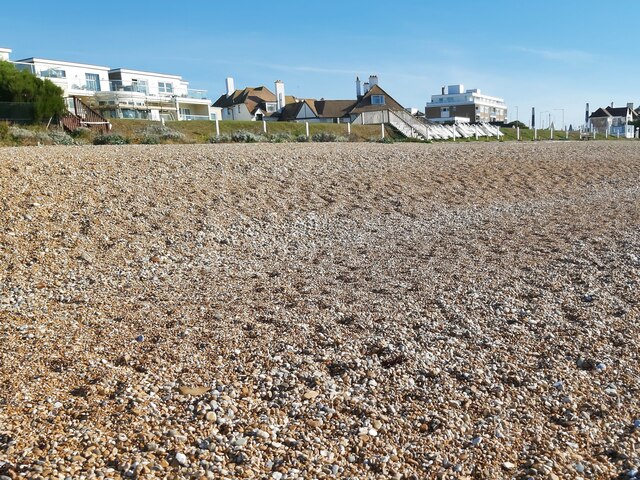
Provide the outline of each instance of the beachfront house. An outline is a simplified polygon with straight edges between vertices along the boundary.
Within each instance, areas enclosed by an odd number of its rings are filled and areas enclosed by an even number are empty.
[[[105,66],[79,63],[31,57],[12,62],[17,69],[29,71],[40,78],[49,80],[63,90],[63,95],[70,111],[74,111],[74,97],[81,99],[84,103],[89,103],[96,93],[109,90],[109,67]]]
[[[470,123],[485,122],[495,123],[507,121],[508,110],[504,99],[484,94],[478,89],[469,89],[465,90],[462,84],[457,85],[451,85],[446,88],[443,86],[440,94],[432,95],[431,101],[426,104],[425,111],[425,118],[431,121],[441,123],[472,122]]]
[[[253,87],[247,87],[243,89],[235,89],[234,79],[231,77],[226,78],[226,93],[222,95],[213,103],[213,107],[221,109],[221,120],[245,120],[250,121],[277,120],[277,113],[281,111],[287,101],[284,91],[284,83],[281,81],[275,81],[275,94],[265,86]]]
[[[634,110],[632,102],[625,107],[614,107],[612,102],[610,106],[603,108],[599,108],[589,115],[589,129],[596,132],[609,135],[630,138],[634,138],[634,127],[633,122],[639,119],[638,112]]]
[[[214,120],[219,117],[220,109],[212,109],[206,90],[195,90],[189,88],[189,82],[176,75],[118,68],[109,70],[109,90],[96,93],[91,105],[108,118],[137,118],[155,120]]]
[[[159,120],[211,120],[220,119],[221,110],[212,107],[205,90],[196,90],[189,88],[189,82],[183,80],[181,76],[175,75],[118,68],[114,69],[106,66],[30,57],[12,62],[18,69],[27,70],[40,78],[50,80],[62,89],[68,110],[87,124],[105,122],[109,118],[122,118]],[[9,60],[10,49],[2,48],[0,52],[0,59]]]

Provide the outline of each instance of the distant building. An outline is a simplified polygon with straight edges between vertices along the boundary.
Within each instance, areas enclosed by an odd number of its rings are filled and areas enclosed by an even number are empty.
[[[7,48],[0,48],[0,61],[9,61],[10,53],[11,55],[12,50]]]
[[[478,89],[472,89],[464,90],[464,85],[449,85],[446,92],[443,86],[440,94],[431,96],[431,101],[426,104],[425,111],[425,118],[429,120],[442,123],[465,122],[505,122],[507,118],[507,106],[502,98],[485,95]]]
[[[278,116],[281,121],[302,121],[320,123],[352,123],[371,124],[386,123],[390,120],[388,112],[404,111],[404,108],[383,89],[378,84],[377,76],[371,75],[368,82],[364,82],[364,92],[360,80],[356,77],[356,98],[348,100],[317,100],[313,99],[299,100],[287,104]]]
[[[629,103],[626,107],[614,107],[613,104],[604,108],[599,108],[589,115],[589,126],[591,130],[602,133],[606,132],[610,135],[619,135],[628,138],[633,138],[634,130],[632,123],[639,118],[638,112],[633,108],[633,104]]]
[[[99,91],[94,95],[95,101],[91,103],[106,117],[117,118],[142,118],[154,120],[209,120],[220,119],[220,112],[211,108],[211,103],[205,90],[195,90],[189,88],[189,82],[183,80],[181,76],[175,75],[118,68],[109,70],[109,87],[107,91]]]
[[[69,110],[73,111],[73,97],[77,97],[86,103],[90,102],[96,92],[109,91],[109,67],[103,66],[31,57],[12,62],[18,70],[27,70],[39,78],[49,80],[63,90],[63,94]]]
[[[155,120],[174,120],[215,119],[219,113],[212,109],[205,90],[194,90],[189,88],[189,83],[180,76],[118,68],[114,69],[104,66],[31,57],[12,62],[17,69],[29,71],[40,78],[49,80],[62,89],[69,111],[83,117],[89,110],[108,118],[135,118]],[[10,49],[0,49],[0,59],[4,58],[8,60]],[[83,102],[82,113],[78,112],[78,101]]]
[[[214,102],[213,106],[221,109],[222,120],[251,120],[256,121],[268,120],[278,112],[279,108],[279,101],[275,94],[265,86],[253,87],[248,87],[236,90],[234,84],[233,78],[229,77],[226,80],[226,93],[222,95]],[[282,103],[280,109],[283,108],[287,100],[284,93],[284,83],[278,80],[275,84]]]

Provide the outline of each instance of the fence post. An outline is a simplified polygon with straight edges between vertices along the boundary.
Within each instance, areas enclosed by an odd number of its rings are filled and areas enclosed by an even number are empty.
[[[267,131],[267,124],[265,120],[263,120],[263,131],[266,135]]]
[[[381,138],[383,139],[385,138],[385,134],[384,123],[382,123],[381,126]]]
[[[478,126],[476,125],[474,125],[474,129],[475,139],[477,142],[478,138]]]
[[[550,129],[550,140],[554,140],[553,139],[554,130],[552,126]]]
[[[565,139],[568,140],[569,138],[568,127],[565,126]]]
[[[517,134],[517,140],[520,141],[520,130],[519,125],[517,128],[516,126]]]
[[[216,128],[216,136],[220,136],[219,120],[216,116],[215,124]]]
[[[349,122],[347,122],[347,130],[349,137],[351,134],[351,123]]]
[[[306,134],[307,138],[309,138],[309,123],[307,122],[305,122]]]
[[[454,143],[456,140],[456,133],[455,124],[453,124],[452,126],[453,138]]]
[[[537,140],[537,128],[534,128],[534,141]]]

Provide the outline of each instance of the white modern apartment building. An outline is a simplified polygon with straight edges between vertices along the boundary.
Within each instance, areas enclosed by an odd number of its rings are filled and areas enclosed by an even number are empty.
[[[7,48],[0,48],[0,61],[9,61],[10,53],[11,55],[12,50]]]
[[[177,75],[149,72],[119,68],[109,70],[109,90],[97,92],[91,105],[108,118],[141,118],[155,120],[213,120],[220,118],[219,113],[212,109],[206,90],[195,90],[189,88],[189,83]]]
[[[508,111],[504,99],[483,94],[479,89],[469,89],[465,90],[462,84],[448,86],[446,92],[443,86],[440,94],[431,96],[431,101],[426,104],[425,111],[425,118],[434,121],[443,123],[464,122],[506,122]]]
[[[17,69],[27,70],[43,79],[48,79],[63,90],[63,95],[67,102],[67,107],[71,110],[73,106],[72,98],[77,97],[86,102],[94,96],[97,91],[109,90],[108,67],[102,66],[61,61],[31,57],[13,62]]]
[[[177,75],[132,70],[120,68],[112,69],[110,67],[31,57],[12,62],[18,69],[27,69],[36,76],[50,80],[62,89],[70,111],[74,113],[75,97],[107,118],[133,118],[156,120],[213,120],[222,118],[219,109],[213,108],[205,90],[189,89],[189,83]],[[0,48],[0,59],[9,60],[10,49]]]

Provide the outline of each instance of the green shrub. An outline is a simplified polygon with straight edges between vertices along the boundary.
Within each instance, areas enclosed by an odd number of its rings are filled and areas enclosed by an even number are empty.
[[[141,138],[139,143],[142,144],[149,145],[153,145],[160,144],[160,139],[158,136],[152,135],[146,135],[142,139]]]
[[[305,142],[309,142],[311,140],[305,135],[299,135],[296,137],[296,141],[301,143]]]
[[[27,143],[32,142],[38,142],[51,143],[51,138],[44,132],[26,129],[20,127],[14,126],[9,126],[9,134],[12,138],[14,140],[20,143],[26,141]]]
[[[145,128],[144,133],[145,138],[150,138],[154,137],[159,140],[172,141],[176,141],[181,142],[185,140],[185,135],[178,131],[161,124],[155,125],[150,125]]]
[[[9,123],[7,122],[0,122],[0,140],[6,138],[8,138],[9,134]]]
[[[49,136],[54,145],[75,145],[76,143],[72,137],[63,131],[54,131],[49,131]]]
[[[82,126],[77,128],[71,132],[71,136],[75,138],[82,138],[89,139],[91,136],[91,129],[87,127],[82,127]]]
[[[104,135],[100,135],[94,138],[93,143],[95,145],[125,145],[130,143],[129,139],[121,135],[117,134],[106,134]]]
[[[0,61],[0,101],[26,103],[33,105],[32,121],[43,122],[52,117],[63,115],[67,109],[63,97],[63,90],[47,79],[40,79],[27,70],[19,70],[11,63],[7,61]]]
[[[281,132],[279,133],[271,134],[266,137],[266,140],[271,143],[278,143],[291,142],[293,139],[292,135],[286,132]]]
[[[222,135],[215,136],[211,136],[207,139],[207,143],[213,144],[220,143],[230,143],[232,138],[228,135],[224,134]]]
[[[231,133],[231,138],[232,142],[239,143],[253,143],[261,141],[262,137],[251,132],[244,130],[239,130]]]
[[[319,133],[313,134],[311,138],[313,142],[335,142],[338,140],[338,136],[334,133],[330,132],[321,132]]]

